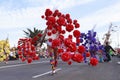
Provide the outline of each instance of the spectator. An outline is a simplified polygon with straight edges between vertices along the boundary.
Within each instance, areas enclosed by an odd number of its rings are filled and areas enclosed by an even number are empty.
[[[109,42],[106,42],[106,43],[105,47],[104,47],[107,59],[107,62],[111,61],[110,52],[110,48],[113,52],[117,52],[109,45]]]

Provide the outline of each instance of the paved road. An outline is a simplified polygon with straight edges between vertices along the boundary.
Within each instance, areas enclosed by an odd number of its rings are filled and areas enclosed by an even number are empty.
[[[8,64],[0,63],[0,80],[120,80],[120,65],[117,64],[118,58],[114,57],[113,56],[112,62],[106,63],[100,63],[95,67],[93,67],[83,63],[77,64],[79,63],[74,63],[71,65],[70,66],[65,63],[61,61],[59,61],[59,64],[57,69],[57,73],[53,75],[51,75],[50,65],[48,60],[46,59],[41,59],[41,61],[36,61],[31,64],[22,63],[19,61],[18,60],[14,61],[10,61]]]

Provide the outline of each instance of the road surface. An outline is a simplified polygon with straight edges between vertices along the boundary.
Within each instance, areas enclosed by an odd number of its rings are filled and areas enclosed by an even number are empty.
[[[49,60],[47,59],[42,59],[39,61],[34,61],[33,63],[29,64],[28,65],[25,61],[24,63],[18,60],[13,61],[9,61],[8,64],[0,63],[0,80],[120,80],[120,65],[117,64],[117,60],[118,62],[120,59],[116,57],[113,57],[112,60],[112,62],[106,63],[107,62],[101,63],[100,63],[96,66],[95,67],[87,65],[88,64],[82,63],[75,63],[75,62],[71,65],[67,65],[67,63],[60,61],[57,63],[59,64],[56,70],[56,74],[52,75],[51,72],[50,63],[49,65]]]

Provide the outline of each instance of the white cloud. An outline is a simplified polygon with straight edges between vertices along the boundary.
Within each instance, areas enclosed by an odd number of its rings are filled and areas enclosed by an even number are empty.
[[[70,7],[68,8],[81,4],[83,4],[87,3],[94,0],[86,0],[82,1],[78,0],[74,1],[76,0],[69,0],[71,1],[67,0],[58,0],[60,1],[53,0],[49,1],[49,0],[42,1],[38,0],[34,1],[35,0],[28,0],[29,4],[31,2],[38,3],[43,2],[44,6],[34,7],[29,7],[20,9],[16,9],[11,11],[10,10],[8,11],[4,9],[3,10],[3,5],[0,9],[0,23],[1,29],[4,28],[4,29],[7,28],[16,27],[14,28],[21,27],[30,27],[42,25],[44,22],[45,21],[41,19],[41,15],[45,13],[44,12],[45,8],[49,8],[53,9],[53,8],[57,7],[61,9],[64,9]],[[44,4],[47,3],[49,4]]]
[[[40,8],[28,8],[26,9],[18,10],[10,12],[4,12],[4,13],[0,15],[1,16],[0,21],[0,26],[2,26],[2,28],[8,28],[13,27],[11,28],[16,27],[28,27],[32,26],[32,28],[35,24],[39,24],[40,22],[40,17],[41,13],[40,15],[41,11]]]
[[[93,27],[96,23],[97,25],[97,26],[101,27],[103,25],[110,24],[111,22],[115,23],[113,22],[120,22],[120,16],[119,18],[120,14],[120,10],[119,6],[120,8],[120,3],[118,3],[113,5],[112,5],[103,9],[97,11],[92,14],[90,14],[86,16],[79,19],[79,21],[81,24],[81,26],[89,28],[89,27]]]
[[[79,5],[86,4],[90,2],[94,1],[96,0],[51,0],[50,4],[54,6],[54,8],[61,9],[70,8],[74,6]]]
[[[50,5],[55,9],[60,9],[58,10],[63,9],[70,8],[77,5],[85,4],[96,0],[43,0],[45,1],[39,0],[27,0],[27,2],[31,4],[31,3],[34,4],[39,4],[43,6],[44,6],[48,5],[46,6]]]
[[[106,7],[103,9],[97,11],[92,14],[87,15],[87,16],[80,18],[79,21],[81,25],[81,31],[85,32],[86,31],[92,29],[95,24],[96,26],[95,30],[98,32],[99,32],[98,35],[101,41],[102,41],[103,36],[108,30],[109,26],[112,21],[114,27],[115,26],[120,26],[120,16],[119,18],[120,14],[120,7],[119,9],[120,5],[120,2],[117,3],[110,6]],[[115,42],[112,42],[112,44],[115,48],[115,43],[117,43],[116,37],[117,38],[115,35],[111,35],[111,37],[112,41],[116,41]],[[119,21],[119,24],[115,24],[113,23],[118,23]]]
[[[11,10],[7,11],[4,7],[5,6],[0,7],[0,31],[4,29],[16,28],[20,29],[18,28],[23,28],[24,31],[26,27],[27,28],[31,28],[35,27],[43,29],[45,28],[45,21],[41,19],[41,15],[44,14],[44,10],[47,8],[56,9],[65,10],[78,5],[86,4],[90,2],[95,1],[96,0],[43,0],[45,1],[37,0],[28,0],[29,4],[33,4],[32,3],[35,5],[37,2],[37,6],[31,6],[30,7],[28,6],[24,8],[18,9],[17,9],[10,11]],[[81,17],[79,21],[81,25],[81,30],[84,31],[91,29],[96,23],[97,25],[97,27],[102,27],[100,26],[107,24],[105,23],[109,24],[111,22],[119,22],[120,20],[119,13],[120,15],[120,9],[119,7],[120,3],[116,3],[118,4],[113,5],[98,11],[85,17]],[[13,36],[17,36],[17,38],[12,39],[11,37],[10,42],[12,45],[15,44],[18,39],[18,37],[20,37],[22,36],[18,36],[21,35],[23,35],[23,33],[19,32],[19,33],[13,31],[10,35],[10,37]],[[43,3],[39,5],[38,5],[39,3]],[[14,35],[17,34],[15,33],[20,34],[18,35]],[[102,33],[104,33],[103,31]]]

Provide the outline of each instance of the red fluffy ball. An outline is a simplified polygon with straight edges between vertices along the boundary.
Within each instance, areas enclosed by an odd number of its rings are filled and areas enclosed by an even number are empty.
[[[70,61],[68,61],[68,65],[71,65],[73,63]]]
[[[48,18],[48,23],[53,25],[53,23],[54,25],[56,21],[55,17],[51,16],[49,17]]]
[[[68,38],[72,39],[72,35],[68,35]]]
[[[52,47],[54,48],[60,45],[60,40],[59,39],[55,39],[53,40],[52,41]]]
[[[55,29],[51,31],[53,32],[51,33],[56,34],[57,31]]]
[[[47,35],[50,36],[53,34],[50,32],[48,32]]]
[[[44,18],[44,15],[42,15],[41,18]]]
[[[65,25],[65,18],[63,17],[59,17],[59,19],[57,21],[58,25],[63,26],[61,25]]]
[[[23,62],[27,59],[24,58],[22,58],[22,62]]]
[[[70,18],[70,14],[66,14],[65,18],[66,16],[66,19]]]
[[[90,59],[90,63],[92,66],[96,66],[98,64],[98,60],[96,58],[92,58]]]
[[[90,57],[91,53],[90,55],[90,52],[86,52],[86,57]]]
[[[28,58],[27,61],[29,63],[33,62],[32,61],[32,58]]]
[[[71,52],[75,52],[77,48],[76,45],[76,43],[72,42],[71,42],[68,47],[69,47],[69,48]]]
[[[68,47],[69,47],[70,43],[71,45],[72,39],[68,38],[67,37],[64,41],[65,46]]]
[[[78,38],[76,38],[76,43],[80,44],[78,43],[80,43],[80,39]]]
[[[62,30],[61,33],[64,34],[65,34],[65,30]]]
[[[75,28],[79,28],[80,26],[80,24],[79,23],[75,23]]]
[[[69,33],[70,32],[74,29],[74,26],[71,24],[67,24],[69,25],[66,25],[66,29]]]
[[[45,16],[51,16],[52,15],[52,11],[50,9],[46,9],[45,14]]]
[[[79,46],[78,49],[79,54],[80,53],[84,53],[86,49],[85,48],[84,46]]]
[[[65,62],[69,61],[71,57],[70,54],[71,53],[65,52],[61,55],[61,57],[62,61],[66,61]]]
[[[73,20],[73,24],[76,24],[77,22],[77,20]]]
[[[49,38],[48,41],[51,42],[52,42],[52,38]]]
[[[78,30],[74,30],[73,33],[74,37],[78,38],[79,36],[80,38],[80,31]]]
[[[77,57],[76,61],[79,63],[81,63],[84,59],[84,57],[80,54],[76,54],[76,59]]]
[[[58,53],[63,53],[65,51],[63,49],[59,48],[58,47],[58,51],[57,49]]]

